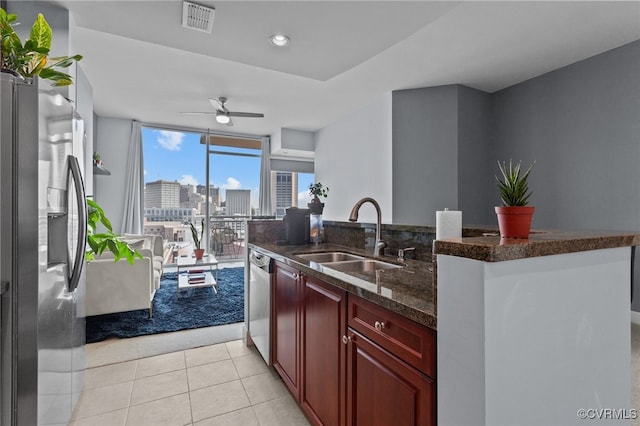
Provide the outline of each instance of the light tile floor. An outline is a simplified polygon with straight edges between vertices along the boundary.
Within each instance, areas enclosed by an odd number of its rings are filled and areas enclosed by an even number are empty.
[[[275,371],[266,365],[255,348],[245,346],[241,339],[220,343],[88,368],[85,372],[85,389],[78,403],[71,426],[100,425],[109,426],[180,425],[209,426],[217,425],[234,426],[265,425],[282,426],[301,426],[309,424]]]

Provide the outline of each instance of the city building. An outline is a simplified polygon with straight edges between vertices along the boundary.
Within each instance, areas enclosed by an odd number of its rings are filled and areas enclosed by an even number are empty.
[[[209,190],[210,203],[217,207],[221,207],[220,188],[210,185]],[[201,195],[206,196],[206,185],[196,185],[196,192]]]
[[[189,226],[179,222],[147,222],[144,226],[144,235],[159,235],[168,241],[173,242],[179,242],[186,241],[186,237],[190,231]]]
[[[240,215],[249,216],[251,213],[251,191],[247,189],[226,189],[226,198],[225,202],[226,208],[226,215]]]
[[[271,192],[272,208],[274,209],[276,217],[280,218],[284,216],[288,207],[297,207],[298,203],[298,174],[294,172],[287,172],[273,171],[271,174]]]
[[[199,214],[197,209],[193,208],[167,207],[145,207],[144,214],[145,219],[149,222],[172,222],[174,221],[184,223],[194,222]]]
[[[145,208],[157,208],[180,207],[180,196],[181,186],[179,182],[175,181],[158,180],[156,181],[146,183],[144,191],[144,196]]]

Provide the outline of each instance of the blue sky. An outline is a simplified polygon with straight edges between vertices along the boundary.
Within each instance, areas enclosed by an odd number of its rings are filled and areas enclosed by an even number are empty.
[[[206,165],[206,146],[200,144],[200,134],[167,131],[148,128],[143,128],[142,132],[144,163],[144,181],[149,182],[161,179],[180,182],[183,184],[206,185],[205,171]],[[213,155],[210,164],[210,184],[223,189],[250,189],[252,197],[252,207],[258,207],[258,197],[260,162],[259,158],[244,157],[225,155]],[[307,188],[314,178],[312,174],[300,174],[299,179],[299,202],[305,205],[308,200]],[[215,147],[215,150],[223,151],[224,147]],[[221,198],[225,198],[223,190]]]

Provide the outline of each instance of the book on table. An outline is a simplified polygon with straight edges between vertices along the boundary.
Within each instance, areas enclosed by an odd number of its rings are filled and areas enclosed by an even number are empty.
[[[205,274],[189,274],[188,280],[189,284],[203,283],[206,281],[206,277]]]

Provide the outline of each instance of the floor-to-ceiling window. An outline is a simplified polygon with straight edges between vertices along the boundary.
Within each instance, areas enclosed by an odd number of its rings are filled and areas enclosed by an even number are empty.
[[[244,248],[244,220],[253,215],[258,206],[261,152],[259,139],[229,137],[143,127],[142,133],[144,165],[145,233],[162,235],[177,251],[188,251],[192,242],[190,227],[191,222],[200,230],[204,222],[204,248],[217,254],[221,260],[240,259]]]
[[[225,136],[209,135],[209,147],[208,180],[210,195],[208,209],[208,247],[220,260],[242,258],[246,246],[245,241],[245,220],[255,215],[259,205],[260,170],[261,158],[261,140],[250,138],[237,138]],[[201,139],[206,144],[206,136]],[[205,205],[205,216],[207,209]]]

